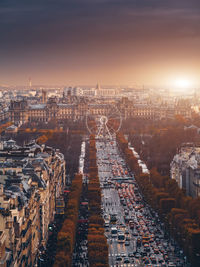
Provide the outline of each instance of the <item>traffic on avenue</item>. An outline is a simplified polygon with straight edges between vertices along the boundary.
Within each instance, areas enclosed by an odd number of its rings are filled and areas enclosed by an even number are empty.
[[[97,158],[99,177],[102,190],[102,212],[105,223],[105,233],[109,247],[109,265],[113,267],[118,266],[168,266],[172,267],[181,266],[190,266],[187,262],[187,260],[179,246],[170,237],[164,230],[164,224],[160,221],[157,213],[146,203],[141,194],[134,178],[134,174],[130,172],[117,147],[116,141],[100,140],[96,141],[97,153]]]

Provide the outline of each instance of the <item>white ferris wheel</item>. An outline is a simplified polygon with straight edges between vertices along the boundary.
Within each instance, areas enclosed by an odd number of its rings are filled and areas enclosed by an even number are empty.
[[[86,116],[86,125],[88,130],[90,134],[92,134],[96,135],[96,138],[108,138],[112,139],[115,135],[120,129],[121,128],[122,120],[121,114],[120,112],[115,106],[109,105],[106,109],[103,115],[101,114],[95,114],[94,111],[89,109]]]

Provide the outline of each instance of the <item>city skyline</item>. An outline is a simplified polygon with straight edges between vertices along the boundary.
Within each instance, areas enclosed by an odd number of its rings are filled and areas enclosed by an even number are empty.
[[[200,261],[200,0],[16,0],[0,0],[0,212],[0,266],[31,267],[78,267],[154,266],[179,267],[200,267]]]
[[[21,0],[16,3],[12,1],[4,1],[0,3],[0,33],[1,37],[0,52],[0,84],[14,85],[26,84],[30,75],[35,84],[95,84],[97,80],[102,84],[115,84],[140,85],[170,87],[176,86],[176,79],[189,81],[188,88],[200,88],[200,65],[199,60],[200,32],[199,28],[200,22],[199,10],[200,6],[199,1],[169,1],[143,0],[139,1],[119,0],[115,1],[111,0],[82,1],[78,0],[58,1],[28,1]]]

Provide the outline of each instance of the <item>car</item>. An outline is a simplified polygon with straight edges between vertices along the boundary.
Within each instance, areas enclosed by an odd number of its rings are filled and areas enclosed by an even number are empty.
[[[165,262],[164,261],[162,258],[158,258],[158,262],[161,263]]]
[[[144,261],[145,264],[150,264],[150,261],[147,257]]]
[[[138,236],[138,233],[137,232],[133,232],[132,235],[134,236]]]
[[[131,263],[135,263],[135,259],[133,258],[131,258]]]
[[[172,262],[168,262],[168,266],[171,267],[176,267],[176,265]]]
[[[129,246],[130,244],[130,242],[129,241],[125,241],[125,246]]]
[[[106,228],[110,226],[109,223],[105,223],[104,226]]]
[[[122,261],[122,257],[118,256],[116,256],[116,261]]]
[[[146,253],[147,252],[150,252],[151,251],[149,246],[145,248]]]
[[[138,253],[136,253],[135,256],[135,258],[140,258],[142,256]]]
[[[142,251],[141,254],[143,256],[147,256],[147,252],[146,251]]]
[[[151,259],[152,264],[156,264],[157,262],[156,258],[154,257],[149,258]]]
[[[129,213],[126,209],[125,211],[125,215],[128,216],[129,214]]]
[[[124,260],[125,265],[126,264],[130,263],[130,261],[128,257],[125,257]]]

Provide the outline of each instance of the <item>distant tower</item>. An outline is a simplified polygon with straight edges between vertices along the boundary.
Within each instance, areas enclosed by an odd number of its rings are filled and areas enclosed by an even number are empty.
[[[99,82],[98,82],[96,86],[96,89],[99,90],[101,89]]]
[[[44,105],[47,101],[47,93],[43,88],[42,91],[42,103],[44,103]]]
[[[29,84],[30,89],[32,86],[32,81],[30,76],[28,80]]]

